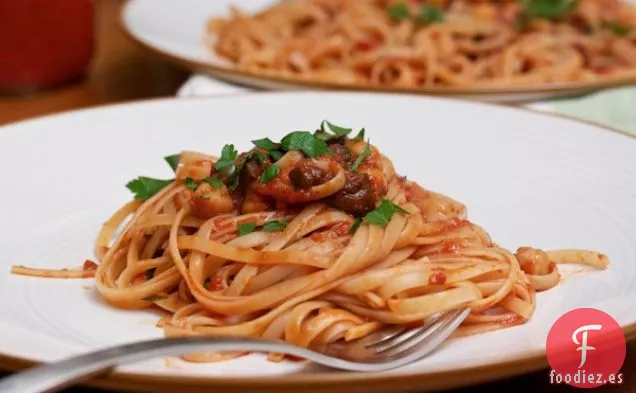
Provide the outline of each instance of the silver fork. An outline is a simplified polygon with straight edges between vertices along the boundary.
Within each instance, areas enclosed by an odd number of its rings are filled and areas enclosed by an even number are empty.
[[[324,353],[320,353],[281,342],[249,338],[229,337],[195,337],[163,339],[133,343],[76,356],[56,363],[41,365],[8,377],[0,381],[0,393],[31,393],[56,392],[99,375],[105,374],[117,366],[128,364],[163,356],[176,356],[189,353],[236,351],[283,353],[303,358],[328,367],[345,370],[364,372],[379,372],[403,366],[425,357],[442,344],[459,326],[469,314],[470,309],[461,309],[437,314],[430,318],[421,326],[409,329],[395,326],[386,328],[359,340],[330,346]]]

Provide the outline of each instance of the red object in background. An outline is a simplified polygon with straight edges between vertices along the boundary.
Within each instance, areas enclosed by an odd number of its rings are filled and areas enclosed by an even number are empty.
[[[0,92],[14,92],[29,91],[57,86],[81,78],[89,66],[94,51],[94,17],[92,0],[0,0]]]

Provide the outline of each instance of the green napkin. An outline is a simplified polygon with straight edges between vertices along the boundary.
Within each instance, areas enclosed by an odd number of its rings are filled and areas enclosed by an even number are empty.
[[[537,104],[529,105],[530,107],[560,114],[574,117],[608,126],[636,135],[636,86],[624,87],[606,90],[580,97],[550,101]]]

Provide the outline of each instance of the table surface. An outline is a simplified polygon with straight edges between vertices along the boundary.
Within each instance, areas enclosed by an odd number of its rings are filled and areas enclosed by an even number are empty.
[[[69,110],[86,107],[156,97],[168,97],[174,95],[177,89],[188,78],[188,73],[163,62],[156,57],[131,43],[119,28],[118,16],[122,0],[95,0],[96,18],[97,53],[86,78],[79,83],[41,92],[27,96],[0,97],[0,125],[33,117]],[[575,389],[564,385],[550,385],[548,370],[547,370],[499,382],[462,389],[456,393],[487,392],[503,390],[513,392],[528,391],[566,392]],[[623,385],[597,387],[596,392],[613,393],[636,392],[636,342],[628,343],[627,358],[622,370],[625,375]],[[68,391],[68,393],[80,393],[97,392],[97,390],[77,388]]]

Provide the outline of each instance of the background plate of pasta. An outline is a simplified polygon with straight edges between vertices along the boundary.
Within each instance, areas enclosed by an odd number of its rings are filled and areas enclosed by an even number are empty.
[[[144,46],[184,66],[234,82],[264,89],[362,89],[370,91],[396,91],[504,102],[532,100],[583,93],[636,81],[636,8],[633,0],[506,0],[502,1],[462,0],[223,0],[219,1],[191,0],[185,6],[169,0],[131,0],[122,13],[123,25],[133,38]]]
[[[16,124],[0,129],[0,188],[0,287],[6,295],[0,298],[0,364],[14,368],[118,344],[152,338],[198,335],[237,335],[282,340],[322,352],[343,341],[359,340],[388,325],[416,325],[439,311],[468,306],[472,312],[454,336],[429,358],[388,373],[368,374],[333,372],[301,360],[274,354],[234,353],[196,353],[123,367],[109,377],[111,386],[171,391],[190,386],[254,392],[286,386],[305,391],[326,391],[354,386],[369,391],[385,390],[398,381],[410,389],[454,387],[544,367],[545,339],[554,321],[572,308],[595,307],[613,316],[631,338],[636,331],[636,210],[636,139],[617,132],[587,124],[519,109],[437,98],[357,93],[266,93],[240,96],[190,100],[162,100],[80,111]]]

